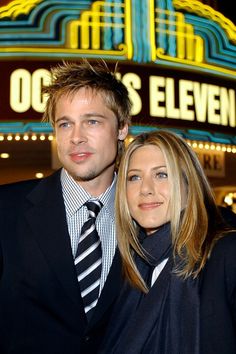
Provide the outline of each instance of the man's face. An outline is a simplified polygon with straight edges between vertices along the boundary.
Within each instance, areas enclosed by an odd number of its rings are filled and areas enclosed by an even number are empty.
[[[118,139],[124,140],[127,134],[127,125],[122,130],[118,130],[118,125],[116,116],[105,104],[103,97],[100,93],[95,93],[90,89],[81,88],[79,91],[72,95],[62,95],[58,100],[56,104],[55,117],[55,131],[57,143],[58,155],[61,162],[64,167],[72,177],[82,185],[89,192],[91,192],[91,186],[102,193],[108,187],[112,180],[117,152],[117,145]],[[92,190],[93,194],[101,194]]]

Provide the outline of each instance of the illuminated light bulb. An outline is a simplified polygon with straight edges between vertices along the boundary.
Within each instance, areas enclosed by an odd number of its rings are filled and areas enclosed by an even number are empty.
[[[49,141],[52,141],[53,139],[53,135],[49,135],[48,138]]]
[[[35,175],[35,177],[39,179],[44,177],[44,174],[40,172],[37,172]]]
[[[8,159],[10,157],[9,153],[1,153],[0,156],[2,159]]]
[[[226,195],[224,199],[224,202],[228,205],[232,205],[233,203],[232,197],[230,195]]]
[[[218,145],[217,147],[216,145],[216,150],[219,151],[221,151],[221,147]]]
[[[23,138],[23,140],[27,141],[28,139],[29,141],[29,136],[28,135],[24,135]]]
[[[201,143],[199,143],[198,146],[200,149],[203,149],[204,145]]]
[[[16,135],[15,138],[16,141],[19,141],[21,139],[20,135]]]
[[[8,135],[7,138],[8,141],[12,141],[13,139],[12,135]]]
[[[2,134],[0,137],[0,141],[4,141],[4,136]]]
[[[215,148],[215,145],[211,145],[210,148],[211,150],[215,150],[216,146]]]
[[[230,152],[232,151],[231,147],[227,147],[227,150],[225,151]]]
[[[31,140],[35,141],[36,139],[37,141],[37,136],[36,135],[32,135],[31,138]]]
[[[192,145],[193,148],[197,148],[197,143],[195,141]]]
[[[206,150],[209,150],[210,147],[209,144],[205,144],[205,146],[204,146]]]
[[[225,146],[223,146],[222,149],[223,153],[224,152],[227,150]]]
[[[45,135],[40,135],[40,140],[43,141],[46,139]]]
[[[236,153],[236,148],[233,148],[232,151],[232,153]]]

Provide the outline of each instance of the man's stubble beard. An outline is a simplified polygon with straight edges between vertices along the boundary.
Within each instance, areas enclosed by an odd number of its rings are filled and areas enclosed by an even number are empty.
[[[98,176],[98,174],[94,171],[90,171],[84,176],[83,176],[76,174],[72,174],[73,179],[77,182],[87,182],[92,180]]]
[[[86,173],[87,174],[81,175],[75,173],[71,173],[71,175],[76,182],[87,182],[91,181],[100,176],[107,170],[111,167],[113,167],[113,174],[115,170],[115,160],[108,164],[110,165],[104,167],[103,170],[95,171],[97,170],[91,170]]]

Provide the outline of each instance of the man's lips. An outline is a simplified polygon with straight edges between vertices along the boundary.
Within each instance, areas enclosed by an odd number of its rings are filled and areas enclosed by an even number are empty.
[[[79,162],[87,160],[92,154],[91,152],[72,152],[74,153],[70,153],[69,155],[72,161],[77,162]]]
[[[163,203],[161,202],[151,202],[149,203],[141,203],[137,206],[141,209],[144,210],[148,210],[160,207]]]

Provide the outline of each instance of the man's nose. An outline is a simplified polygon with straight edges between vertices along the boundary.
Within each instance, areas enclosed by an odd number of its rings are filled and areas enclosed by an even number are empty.
[[[76,145],[87,141],[86,132],[82,125],[80,124],[78,124],[74,126],[72,131],[71,134],[71,142]]]

